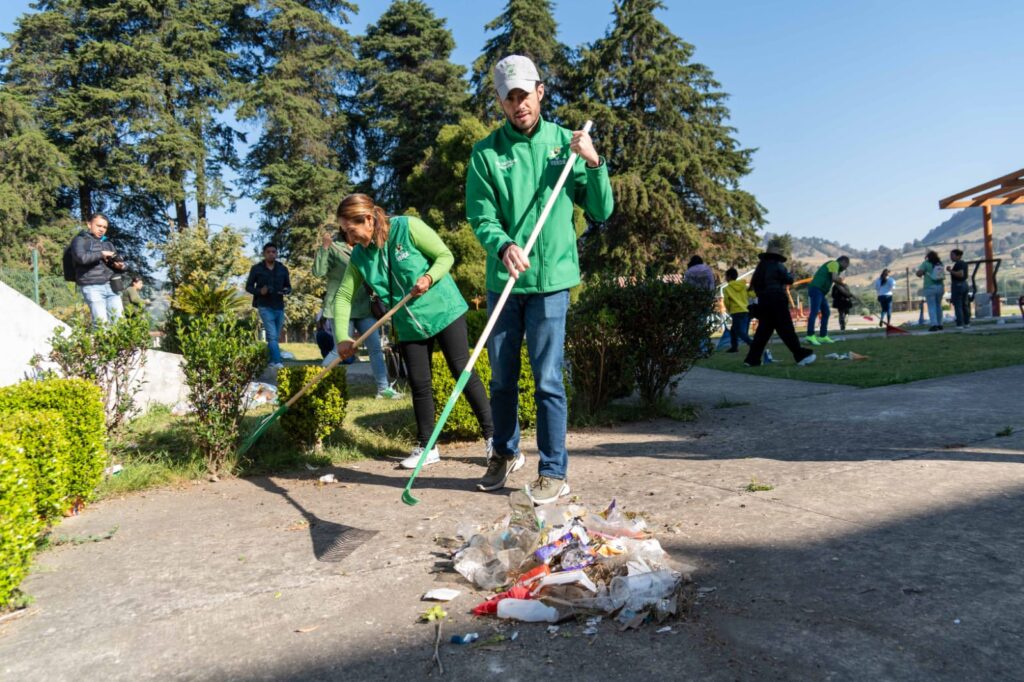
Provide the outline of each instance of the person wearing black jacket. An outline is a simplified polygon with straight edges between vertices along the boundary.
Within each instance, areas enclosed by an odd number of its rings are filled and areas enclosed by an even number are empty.
[[[257,309],[265,330],[270,356],[270,367],[277,369],[283,368],[279,344],[279,338],[284,322],[284,296],[291,293],[289,271],[283,264],[277,262],[278,248],[274,243],[267,243],[263,249],[264,260],[251,267],[244,289],[253,296],[252,306]]]
[[[838,312],[840,330],[845,330],[847,317],[853,306],[854,297],[848,286],[842,281],[835,281],[831,292],[833,308]]]
[[[817,359],[812,349],[801,347],[790,313],[787,287],[793,283],[793,278],[784,265],[786,258],[777,246],[769,245],[765,253],[759,254],[759,262],[752,277],[752,286],[757,296],[757,304],[751,307],[751,311],[758,320],[758,326],[744,363],[748,367],[760,366],[763,353],[773,333],[777,332],[784,343],[791,352],[797,364],[802,366],[809,365]]]
[[[109,224],[108,219],[102,214],[94,213],[87,222],[87,229],[78,234],[70,244],[71,260],[74,266],[75,280],[90,311],[94,324],[112,322],[121,317],[123,313],[123,307],[120,291],[115,292],[111,287],[111,279],[117,274],[125,270],[126,266],[122,259],[118,256],[115,248],[105,237]]]

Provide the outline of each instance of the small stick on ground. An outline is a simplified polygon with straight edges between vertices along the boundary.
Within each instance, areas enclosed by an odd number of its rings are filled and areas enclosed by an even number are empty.
[[[441,639],[441,628],[442,624],[440,620],[435,623],[435,639],[433,657],[433,661],[436,662],[439,672],[442,676],[444,673],[443,665],[440,658],[439,651],[439,646]]]

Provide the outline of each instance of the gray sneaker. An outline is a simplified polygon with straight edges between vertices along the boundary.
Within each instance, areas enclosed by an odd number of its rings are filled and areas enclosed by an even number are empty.
[[[496,455],[489,457],[487,471],[481,480],[477,483],[477,488],[482,491],[493,491],[502,488],[510,475],[524,466],[526,457],[520,452],[514,458],[505,458]]]
[[[526,493],[535,505],[547,504],[556,501],[558,498],[569,494],[570,488],[567,480],[561,480],[540,475],[535,481],[526,487]]]

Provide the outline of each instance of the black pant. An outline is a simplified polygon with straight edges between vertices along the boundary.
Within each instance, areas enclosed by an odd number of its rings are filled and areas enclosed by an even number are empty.
[[[431,360],[436,340],[454,378],[458,379],[469,358],[469,347],[465,315],[462,315],[434,337],[422,340],[401,342],[399,346],[407,368],[417,426],[419,446],[426,446],[434,428],[434,404],[431,385]],[[494,431],[490,402],[482,383],[474,370],[463,392],[480,425],[484,438],[492,438]]]
[[[959,287],[955,285],[950,288],[951,294],[951,302],[954,309],[956,324],[958,326],[966,325],[970,323],[970,311],[969,290],[967,286]]]
[[[758,326],[746,357],[745,362],[751,365],[760,365],[762,361],[762,355],[773,333],[777,332],[779,336],[798,362],[812,353],[809,349],[801,348],[788,306],[788,301],[782,297],[759,297],[758,306]]]

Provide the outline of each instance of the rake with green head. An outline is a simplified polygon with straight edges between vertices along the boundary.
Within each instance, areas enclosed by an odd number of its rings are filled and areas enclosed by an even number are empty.
[[[412,495],[411,488],[423,465],[427,455],[433,448],[454,406],[471,376],[473,368],[517,280],[510,276],[494,308],[489,315],[488,321],[436,424],[432,434],[421,455],[404,489],[401,498],[406,505],[415,505],[420,501]],[[577,158],[577,153],[573,152],[569,157],[523,249],[526,255],[530,253]],[[589,133],[593,122],[588,120],[583,127],[583,131]]]
[[[316,385],[340,363],[343,358],[337,357],[287,401],[260,422],[255,429],[243,442],[238,451],[239,456],[244,455],[277,419],[282,415],[307,392]],[[412,298],[413,294],[409,293],[403,298],[363,334],[354,341],[354,346],[357,347],[366,341],[366,339],[382,326]]]

